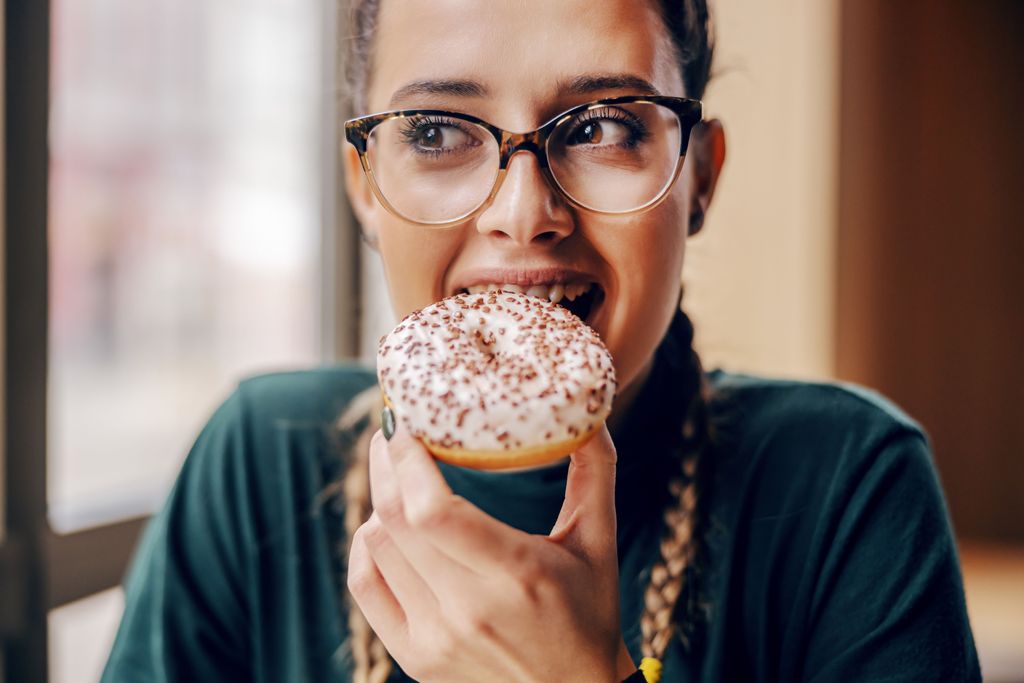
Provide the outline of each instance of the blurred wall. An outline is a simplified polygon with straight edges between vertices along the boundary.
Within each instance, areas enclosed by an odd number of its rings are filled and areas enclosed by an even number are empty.
[[[894,3],[883,0],[850,0],[843,4],[842,135],[837,327],[837,361],[839,375],[880,388],[921,421],[929,432],[959,536],[1024,541],[1024,293],[1024,189],[1024,136],[1019,125],[1024,111],[1022,28],[1024,24],[1024,4],[1016,0],[916,0]]]
[[[685,308],[695,322],[697,347],[707,368],[714,366],[788,376],[827,377],[833,374],[834,241],[836,228],[836,172],[838,161],[838,5],[836,0],[712,0],[717,38],[714,73],[706,95],[706,116],[722,119],[727,137],[727,162],[702,232],[690,240],[684,270]]]

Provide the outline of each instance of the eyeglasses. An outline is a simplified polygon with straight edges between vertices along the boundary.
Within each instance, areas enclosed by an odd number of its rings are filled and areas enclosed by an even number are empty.
[[[550,185],[573,206],[599,214],[624,215],[650,209],[665,197],[680,172],[692,129],[703,117],[700,100],[663,96],[628,96],[600,100],[570,108],[532,132],[512,133],[468,114],[438,110],[416,109],[385,112],[352,119],[345,123],[346,139],[357,149],[362,168],[378,201],[392,213],[413,223],[444,228],[473,217],[488,205],[499,190],[513,155],[522,150],[533,153]]]

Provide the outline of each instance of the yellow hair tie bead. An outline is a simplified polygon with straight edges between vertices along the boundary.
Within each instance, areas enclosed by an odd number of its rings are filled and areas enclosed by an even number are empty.
[[[658,659],[651,657],[643,657],[639,667],[647,683],[659,683],[661,679],[662,669],[662,664]]]

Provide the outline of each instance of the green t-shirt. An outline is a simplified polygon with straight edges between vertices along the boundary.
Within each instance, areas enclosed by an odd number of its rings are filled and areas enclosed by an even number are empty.
[[[956,547],[926,438],[918,425],[878,395],[850,385],[775,380],[715,370],[707,376],[718,397],[713,408],[722,444],[709,471],[705,567],[701,573],[707,621],[687,651],[675,640],[665,657],[663,681],[979,681],[981,676],[966,612]],[[352,365],[261,376],[243,381],[202,430],[162,511],[149,523],[126,581],[126,610],[102,680],[106,682],[193,681],[350,681],[352,665],[339,596],[344,584],[340,501],[324,493],[342,474],[335,420],[352,396],[375,382],[372,372]],[[634,659],[639,660],[641,597],[657,553],[666,493],[659,486],[678,464],[671,454],[681,409],[680,378],[683,353],[670,333],[656,355],[656,365],[630,416],[614,436],[619,456],[616,493],[622,629]],[[440,465],[452,488],[493,516],[531,533],[549,532],[563,501],[567,464],[525,472],[488,473]],[[560,679],[557,668],[572,663],[552,663],[552,682]]]

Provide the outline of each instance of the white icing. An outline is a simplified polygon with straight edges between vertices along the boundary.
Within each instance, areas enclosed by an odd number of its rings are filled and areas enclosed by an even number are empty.
[[[508,451],[571,440],[600,424],[609,414],[616,387],[612,358],[597,333],[566,309],[547,300],[511,292],[488,292],[451,296],[410,315],[379,342],[377,367],[380,383],[397,416],[415,436],[442,447],[476,451]]]

